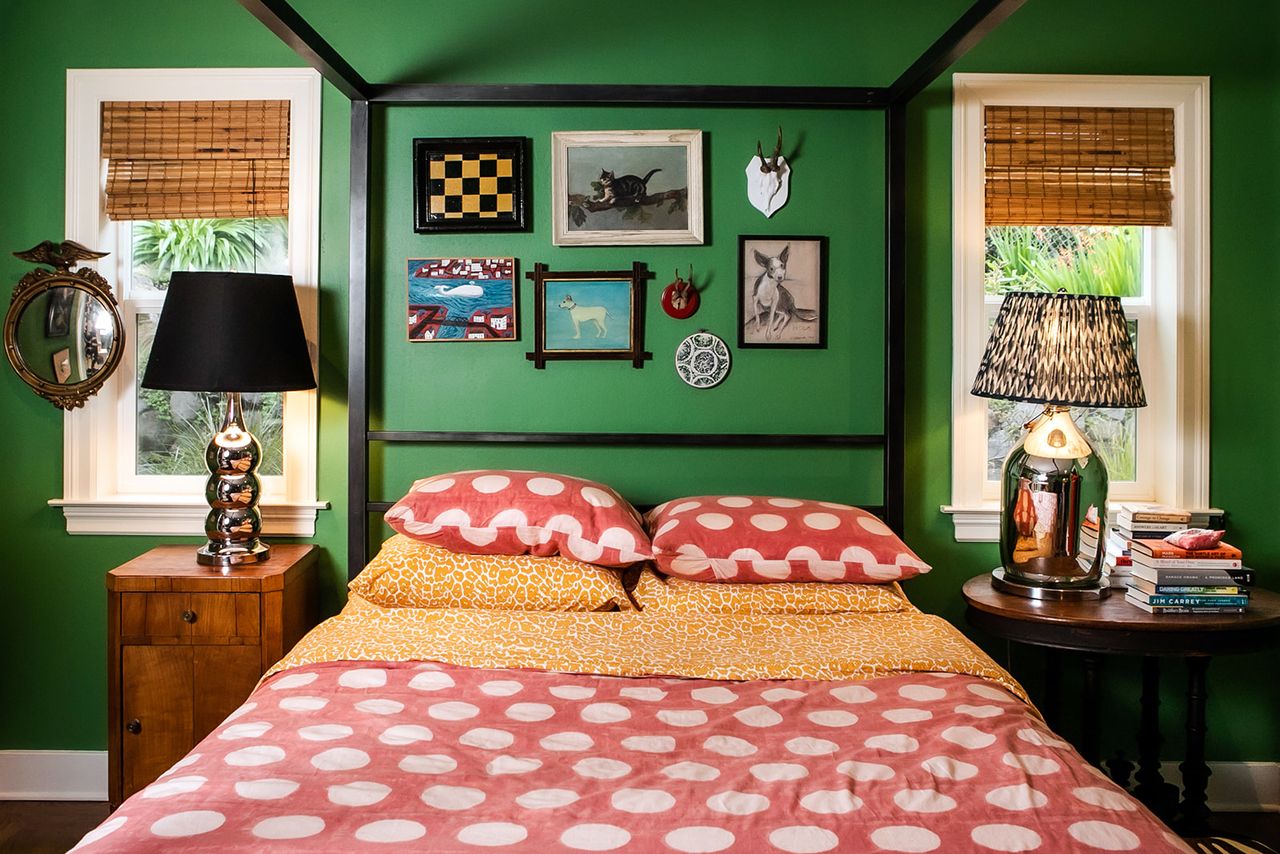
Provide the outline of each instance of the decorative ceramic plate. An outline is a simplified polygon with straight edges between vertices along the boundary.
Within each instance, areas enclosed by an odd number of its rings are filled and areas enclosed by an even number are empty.
[[[695,388],[711,388],[722,382],[729,372],[731,364],[730,353],[723,339],[712,333],[701,331],[690,335],[681,341],[676,350],[674,359],[677,374],[685,383]]]

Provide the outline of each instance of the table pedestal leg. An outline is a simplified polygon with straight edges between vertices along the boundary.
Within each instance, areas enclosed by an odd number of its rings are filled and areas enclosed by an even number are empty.
[[[1185,761],[1180,765],[1183,781],[1183,798],[1181,809],[1180,831],[1187,836],[1204,835],[1207,831],[1207,819],[1209,815],[1206,792],[1210,771],[1205,762],[1207,687],[1206,677],[1210,658],[1202,656],[1186,658],[1188,676],[1187,689],[1186,738]]]
[[[1099,674],[1102,664],[1102,656],[1088,653],[1083,655],[1084,673],[1081,748],[1081,752],[1086,761],[1095,766],[1100,765],[1100,720],[1099,697]]]
[[[1177,811],[1178,797],[1177,787],[1163,780],[1160,770],[1160,751],[1163,744],[1159,716],[1160,666],[1157,657],[1143,657],[1140,729],[1138,733],[1138,767],[1134,795],[1160,818],[1168,822]]]

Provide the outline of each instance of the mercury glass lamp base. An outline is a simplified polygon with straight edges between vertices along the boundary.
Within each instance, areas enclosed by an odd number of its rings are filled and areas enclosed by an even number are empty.
[[[1007,577],[1004,567],[992,570],[992,587],[1002,592],[1033,599],[1051,601],[1099,601],[1110,596],[1111,588],[1104,579],[1095,586],[1064,588],[1047,587],[1030,584]]]
[[[269,555],[269,545],[256,539],[252,541],[237,543],[215,543],[210,541],[196,552],[197,564],[213,566],[231,566],[266,561]]]

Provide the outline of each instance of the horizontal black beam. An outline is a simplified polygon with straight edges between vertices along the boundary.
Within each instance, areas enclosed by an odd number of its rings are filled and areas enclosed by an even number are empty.
[[[976,0],[970,8],[941,36],[889,87],[889,100],[894,103],[904,103],[917,95],[1026,2],[1026,0]]]
[[[889,89],[877,87],[697,85],[562,84],[373,84],[369,100],[380,103],[412,105],[567,105],[590,106],[629,105],[708,106],[879,109],[887,105]]]
[[[245,8],[310,65],[351,100],[366,100],[370,84],[313,28],[305,20],[286,0],[239,0],[240,4]]]
[[[734,433],[606,433],[584,432],[449,432],[427,431],[368,431],[368,441],[396,443],[515,444],[620,446],[707,447],[881,447],[885,444],[884,434],[756,434]]]

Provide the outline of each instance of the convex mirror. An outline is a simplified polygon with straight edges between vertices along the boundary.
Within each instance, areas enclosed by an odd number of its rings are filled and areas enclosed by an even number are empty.
[[[20,259],[51,266],[30,271],[16,284],[4,324],[5,354],[17,374],[39,395],[65,410],[80,407],[101,388],[120,363],[125,343],[123,319],[107,281],[95,271],[84,266],[73,272],[70,267],[77,262],[106,256],[69,240],[57,245],[48,240],[27,251],[14,253]]]

